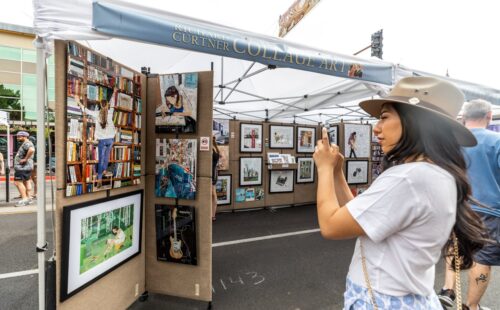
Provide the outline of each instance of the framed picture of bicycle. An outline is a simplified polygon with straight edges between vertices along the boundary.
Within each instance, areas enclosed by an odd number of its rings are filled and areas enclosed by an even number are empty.
[[[155,205],[156,236],[157,248],[157,260],[192,265],[197,265],[196,225],[195,218],[195,210],[193,206]]]
[[[298,141],[297,146],[297,153],[313,153],[314,151],[316,141],[316,128],[312,127],[297,127],[297,137]]]
[[[346,163],[347,184],[368,184],[368,168],[369,164],[368,160],[348,160]]]
[[[262,152],[262,138],[263,132],[261,124],[250,124],[240,123],[240,152],[244,153],[247,152],[258,152],[258,153]]]
[[[294,149],[294,126],[288,126],[270,125],[270,134],[269,138],[270,142],[270,148],[287,149]]]
[[[261,185],[262,183],[262,173],[263,157],[240,157],[240,168],[239,172],[240,180],[240,186]]]
[[[294,188],[294,170],[270,170],[269,178],[270,180],[269,193],[284,193],[293,192]]]
[[[141,252],[142,210],[143,190],[83,203],[63,208],[61,285],[60,300],[62,302],[128,261]]]
[[[355,124],[344,124],[344,156],[347,158],[369,158],[371,153],[371,125]]]

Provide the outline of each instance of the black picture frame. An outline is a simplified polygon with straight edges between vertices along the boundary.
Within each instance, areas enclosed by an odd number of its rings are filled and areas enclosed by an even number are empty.
[[[269,148],[272,149],[294,149],[295,147],[295,133],[294,126],[276,125],[271,125],[273,124],[269,125]],[[291,144],[289,144],[286,146],[280,145],[276,145],[276,142],[274,142],[273,135],[273,128],[285,128],[290,131],[291,136],[290,139]]]
[[[227,192],[228,199],[222,203],[219,203],[219,197],[217,194],[217,206],[230,205],[231,205],[232,201],[232,175],[230,174],[226,174],[222,175],[218,175],[218,179],[216,185],[216,192],[218,195],[217,187],[219,180],[220,179],[224,178],[228,178],[229,180]]]
[[[302,156],[303,157],[298,157],[296,158],[297,168],[295,182],[298,184],[303,184],[314,183],[315,181],[316,174],[315,173],[315,165],[314,161],[312,157]],[[312,180],[308,181],[299,181],[300,169],[300,162],[305,159],[310,160],[312,163],[311,168]]]
[[[348,185],[361,184],[368,184],[369,180],[368,176],[369,164],[369,160],[346,160],[346,176]]]
[[[240,187],[245,186],[257,186],[262,185],[263,171],[263,157],[261,156],[257,156],[255,157],[240,157],[239,162],[239,185]],[[243,162],[248,159],[260,160],[260,172],[259,174],[260,178],[260,182],[254,182],[256,183],[249,182],[245,182],[244,183],[242,170],[243,166]]]
[[[330,145],[331,144],[341,145],[339,143],[339,125],[330,125],[328,129],[328,133]]]
[[[263,149],[263,125],[261,124],[247,123],[240,123],[240,144],[239,142],[240,148],[240,153],[262,153]],[[244,127],[247,127],[245,126],[251,127],[255,127],[259,128],[260,134],[260,136],[257,141],[261,140],[260,141],[260,148],[257,147],[253,148],[245,148],[244,137]]]
[[[290,193],[294,191],[295,175],[295,170],[293,169],[288,169],[284,170],[269,170],[269,193],[272,194],[286,193]],[[291,189],[289,190],[279,191],[273,190],[273,185],[272,181],[273,179],[273,175],[279,174],[283,174],[281,173],[291,173],[291,180],[290,178]],[[287,178],[287,180],[285,182],[289,180]]]
[[[65,207],[63,209],[61,270],[60,301],[61,303],[76,294],[140,254],[142,250],[142,231],[143,209],[143,202],[144,194],[143,189],[122,194]],[[73,255],[77,253],[70,253],[72,246],[71,242],[72,238],[76,240],[81,238],[81,219],[88,219],[88,218],[127,207],[133,200],[139,203],[139,211],[134,210],[134,215],[138,213],[138,218],[134,217],[133,222],[138,224],[137,229],[133,229],[134,236],[137,237],[137,243],[136,250],[129,254],[125,254],[123,260],[120,256],[120,252],[106,259],[106,261],[116,260],[117,262],[108,268],[101,266],[102,272],[98,273],[89,280],[81,279],[73,279],[69,271],[70,265],[69,259],[71,254]],[[84,282],[70,291],[69,289],[70,280]],[[76,221],[80,220],[80,229],[71,226],[72,216],[77,217]],[[80,215],[76,213],[86,211],[90,213]],[[75,267],[74,262],[70,267]],[[92,271],[91,267],[86,272]],[[77,246],[81,251],[81,245]],[[77,257],[81,259],[81,253]],[[126,247],[122,254],[128,249]],[[106,258],[106,253],[102,255]],[[97,211],[101,213],[92,213]],[[98,267],[99,264],[92,267]],[[96,272],[97,268],[92,272]],[[81,266],[79,261],[78,266]],[[133,245],[133,238],[131,242]]]

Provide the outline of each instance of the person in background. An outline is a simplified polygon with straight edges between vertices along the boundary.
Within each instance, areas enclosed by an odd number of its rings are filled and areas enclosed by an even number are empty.
[[[216,142],[215,136],[213,134],[212,136],[212,221],[215,221],[216,219],[217,200],[216,185],[218,177],[218,171],[217,166],[220,156],[220,152]]]
[[[347,277],[346,291],[344,295],[344,309],[443,309],[434,290],[435,265],[439,260],[444,249],[457,248],[460,258],[456,264],[465,269],[472,267],[472,256],[487,242],[486,233],[480,219],[468,204],[470,189],[466,174],[466,165],[460,146],[471,146],[477,143],[472,133],[455,119],[464,101],[464,95],[452,84],[435,78],[425,77],[408,77],[400,80],[394,87],[388,97],[360,102],[360,107],[370,115],[379,119],[373,130],[384,153],[384,170],[368,189],[354,198],[347,183],[342,169],[344,158],[339,152],[338,146],[329,144],[327,129],[323,128],[322,139],[318,141],[313,157],[318,171],[317,206],[318,220],[322,236],[328,239],[341,239],[358,238]]]
[[[0,175],[5,175],[5,168],[4,157],[2,153],[0,151]]]
[[[462,116],[464,125],[471,130],[478,142],[477,146],[463,149],[467,163],[467,172],[472,188],[472,196],[477,202],[472,201],[472,208],[482,219],[489,233],[489,237],[494,243],[486,246],[474,256],[474,264],[469,273],[469,279],[467,299],[467,305],[470,310],[481,309],[485,310],[490,308],[478,305],[488,286],[491,278],[491,266],[500,266],[500,134],[486,129],[492,119],[491,104],[484,100],[479,99],[464,103]],[[455,273],[451,268],[448,260],[445,272],[445,283],[438,296],[443,306],[452,307],[456,297],[455,290]]]
[[[31,176],[31,180],[33,183],[33,191],[29,197],[35,199],[37,194],[37,164],[34,157],[34,165]],[[29,136],[29,140],[33,143],[34,147],[36,144],[36,138],[33,136]]]
[[[30,199],[31,183],[31,176],[33,168],[34,168],[33,157],[35,153],[35,148],[32,142],[28,139],[29,133],[25,131],[19,131],[17,134],[17,139],[21,144],[16,155],[14,159],[14,178],[15,184],[21,196],[21,200],[15,206],[25,206],[31,204],[32,200]]]

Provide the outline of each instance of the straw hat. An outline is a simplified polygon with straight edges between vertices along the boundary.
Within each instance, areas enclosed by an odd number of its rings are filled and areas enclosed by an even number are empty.
[[[455,120],[464,102],[464,96],[460,90],[452,84],[446,81],[431,77],[407,77],[400,80],[394,87],[387,97],[379,99],[368,100],[360,102],[360,107],[373,117],[379,117],[381,110],[383,104],[389,102],[398,104],[411,111],[413,110],[428,113],[436,117],[443,125],[447,126],[454,135],[461,146],[475,146],[477,142],[473,134],[464,126]]]

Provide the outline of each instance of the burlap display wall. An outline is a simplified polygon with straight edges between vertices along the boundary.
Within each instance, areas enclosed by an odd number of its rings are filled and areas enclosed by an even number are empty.
[[[145,253],[144,214],[143,218],[142,247],[140,254],[111,272],[65,301],[59,303],[61,270],[62,242],[62,219],[63,209],[67,206],[86,202],[90,204],[97,199],[143,189],[146,180],[144,176],[145,166],[145,147],[141,148],[142,168],[141,184],[122,188],[86,194],[81,196],[65,197],[65,173],[66,167],[65,162],[66,150],[65,146],[66,124],[66,41],[55,41],[55,59],[56,119],[55,123],[56,163],[56,181],[57,189],[56,198],[55,225],[56,245],[55,243],[57,266],[57,309],[126,309],[137,299],[136,288],[139,294],[145,291]],[[142,88],[142,101],[146,103],[146,80],[144,76],[141,80]],[[146,141],[146,132],[142,129],[141,140]],[[144,112],[141,117],[143,125],[146,120]]]
[[[312,153],[309,154],[297,153],[297,126],[316,127],[316,139],[319,139],[320,127],[307,125],[277,123],[250,121],[245,121],[229,120],[230,134],[229,144],[230,148],[230,169],[227,171],[220,171],[219,175],[232,175],[232,181],[231,204],[218,206],[217,211],[224,211],[238,209],[260,208],[264,207],[314,203],[316,200],[317,177],[315,172],[314,183],[296,183],[297,171],[296,165],[290,165],[290,169],[294,169],[294,192],[288,193],[269,193],[269,184],[270,170],[268,166],[267,153],[271,152],[285,154],[290,154],[296,157],[312,157]],[[262,180],[262,185],[258,186],[240,186],[240,157],[262,157],[263,161]],[[240,129],[242,124],[257,124],[262,125],[263,131],[263,143],[262,152],[254,152],[248,153],[244,152],[240,152]],[[278,149],[269,147],[270,129],[270,125],[294,126],[294,138],[295,140],[293,149]],[[236,202],[236,188],[247,188],[250,187],[264,187],[264,199],[258,201]]]
[[[171,134],[161,133],[155,133],[155,105],[160,100],[159,81],[157,76],[149,75],[148,80],[148,94],[147,113],[149,121],[147,125],[147,138],[146,177],[147,191],[145,208],[146,217],[146,287],[148,291],[156,293],[165,294],[206,301],[211,301],[212,297],[211,283],[212,273],[212,256],[211,245],[212,235],[211,212],[211,177],[212,155],[211,151],[200,151],[200,137],[211,137],[212,127],[213,72],[198,72],[198,84],[197,129],[196,133]],[[187,205],[195,207],[195,212],[197,231],[197,252],[198,262],[197,266],[158,261],[156,246],[155,204],[175,205],[175,199],[169,198],[160,198],[155,196],[155,158],[156,138],[174,138],[197,139],[197,191],[195,200],[178,199],[178,205]]]

